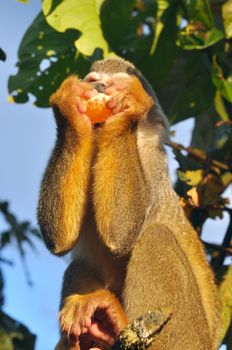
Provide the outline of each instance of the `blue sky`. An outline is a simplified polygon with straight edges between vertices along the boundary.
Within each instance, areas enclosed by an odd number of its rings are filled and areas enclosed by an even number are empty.
[[[9,75],[16,73],[17,49],[24,32],[41,9],[41,2],[37,0],[32,0],[26,5],[13,0],[1,0],[0,24],[1,22],[0,45],[7,54],[7,62],[0,62],[0,162],[1,166],[0,177],[0,198],[11,202],[11,208],[17,215],[20,220],[28,219],[36,225],[35,215],[40,183],[48,158],[54,143],[55,135],[55,126],[50,109],[39,109],[33,105],[33,98],[26,104],[20,105],[7,103],[7,82]],[[63,272],[67,264],[67,259],[54,257],[45,248],[43,242],[36,242],[38,250],[36,254],[28,250],[27,261],[35,285],[31,289],[26,284],[23,269],[16,248],[12,247],[4,251],[4,256],[13,259],[16,263],[15,267],[4,266],[4,273],[6,282],[5,291],[6,298],[5,311],[26,325],[37,335],[36,350],[53,349],[58,338],[57,313]],[[172,129],[176,131],[175,140],[183,144],[188,145],[193,120],[178,124]],[[222,232],[225,228],[227,218],[223,223],[219,220],[213,222],[209,221],[205,228],[205,237],[210,237],[210,241],[220,242],[221,238],[217,236],[217,231]],[[169,150],[169,159],[172,176],[174,176],[176,164]],[[4,227],[4,223],[0,220],[1,231]]]
[[[51,149],[54,143],[55,127],[50,109],[39,109],[33,105],[33,100],[26,104],[20,105],[7,103],[7,81],[10,74],[15,74],[16,70],[15,64],[17,60],[17,49],[23,34],[41,8],[41,1],[33,0],[27,5],[20,3],[15,0],[2,0],[0,13],[1,33],[0,47],[4,49],[7,54],[7,62],[0,62],[0,156],[1,171],[0,176],[0,198],[10,200],[11,208],[17,215],[20,220],[29,219],[36,225],[35,213],[40,181]],[[27,261],[34,283],[34,287],[30,288],[26,285],[23,269],[16,248],[13,247],[4,251],[4,256],[16,261],[15,268],[4,266],[4,273],[6,282],[5,291],[6,300],[5,305],[5,311],[29,327],[31,331],[38,335],[36,346],[36,350],[53,349],[58,337],[57,314],[61,284],[63,272],[67,264],[64,258],[58,258],[51,255],[44,246],[43,242],[37,242],[37,255],[28,250]]]

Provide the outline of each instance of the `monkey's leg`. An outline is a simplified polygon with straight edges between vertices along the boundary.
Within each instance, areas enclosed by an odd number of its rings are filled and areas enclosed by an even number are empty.
[[[170,319],[156,335],[154,342],[151,346],[152,350],[155,348],[162,350],[205,350],[214,349],[206,316],[206,312],[199,287],[191,265],[186,254],[176,239],[172,231],[164,225],[156,223],[156,218],[153,218],[145,227],[134,247],[127,270],[127,274],[122,298],[125,311],[130,321],[132,321],[146,312],[160,310],[170,306],[172,310]]]
[[[46,170],[42,183],[38,208],[38,220],[48,248],[55,254],[63,254],[72,248],[77,239],[84,214],[88,189],[92,151],[92,127],[88,118],[79,111],[85,101],[93,92],[87,84],[80,81],[75,77],[71,77],[65,80],[56,93],[51,98],[51,103],[53,107],[57,124],[57,142]]]
[[[94,207],[96,215],[96,220],[100,235],[106,245],[114,252],[121,254],[125,254],[129,252],[137,238],[146,215],[146,211],[149,204],[149,190],[147,186],[138,151],[136,129],[136,123],[145,118],[153,103],[151,98],[145,93],[139,80],[131,77],[131,81],[126,89],[114,97],[113,103],[119,112],[107,120],[105,124],[98,132],[98,154],[96,164],[94,170]]]
[[[60,326],[62,333],[61,339],[57,346],[57,349],[74,350],[78,350],[78,339],[82,350],[88,349],[94,346],[93,344],[101,345],[105,348],[109,348],[113,344],[120,332],[127,324],[127,320],[125,315],[119,302],[111,292],[105,289],[101,281],[97,279],[95,274],[84,262],[74,261],[69,267],[66,272],[64,278],[60,316]]]

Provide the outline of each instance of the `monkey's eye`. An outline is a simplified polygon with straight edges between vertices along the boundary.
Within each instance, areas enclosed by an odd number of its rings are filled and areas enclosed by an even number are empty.
[[[90,77],[83,79],[87,82],[92,83],[90,82],[95,82],[96,81],[93,77]]]

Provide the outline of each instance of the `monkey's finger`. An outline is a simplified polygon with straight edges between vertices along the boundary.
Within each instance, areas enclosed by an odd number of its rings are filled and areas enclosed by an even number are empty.
[[[110,99],[107,104],[108,109],[109,108],[115,113],[117,112],[118,113],[121,109],[124,96],[124,94],[122,93],[118,93]],[[113,110],[116,109],[115,111]]]
[[[105,93],[108,95],[112,95],[116,93],[124,90],[128,87],[129,81],[124,81],[126,82],[117,83],[105,89]]]
[[[129,83],[123,82],[125,83],[120,83],[116,85],[115,86],[117,91],[121,91],[127,88],[128,84]]]
[[[81,334],[84,334],[88,332],[88,328],[84,326],[81,326]]]
[[[72,336],[79,337],[82,333],[82,328],[79,322],[77,321],[79,320],[74,320],[76,321],[73,321],[72,325],[68,333],[70,335],[74,335]]]
[[[115,108],[113,108],[112,112],[114,113],[112,114],[117,114],[123,111],[123,107],[121,103],[117,105],[116,104]]]
[[[112,95],[116,93],[117,91],[117,89],[115,85],[111,86],[105,89],[105,94],[108,95]]]
[[[103,341],[110,345],[113,345],[116,339],[116,338],[108,332],[108,330],[102,327],[96,322],[94,322],[88,330],[89,334],[90,334],[101,341]]]
[[[80,113],[85,114],[87,110],[87,107],[85,103],[80,99],[78,99],[77,102],[77,108]]]
[[[107,106],[107,107],[111,109],[115,108],[116,104],[117,104],[117,100],[114,98],[112,98],[108,101]]]

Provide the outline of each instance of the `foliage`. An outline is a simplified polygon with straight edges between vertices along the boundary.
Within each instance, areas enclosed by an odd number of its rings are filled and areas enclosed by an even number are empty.
[[[80,0],[43,0],[42,11],[36,18],[26,32],[19,47],[18,74],[9,78],[9,92],[16,103],[28,102],[30,93],[35,97],[35,105],[46,108],[49,104],[49,97],[66,77],[73,73],[84,77],[93,60],[115,54],[132,61],[148,79],[156,91],[162,106],[171,124],[193,117],[195,122],[190,147],[185,147],[170,141],[169,145],[173,150],[179,165],[176,189],[186,213],[200,235],[207,218],[223,217],[225,212],[229,213],[230,223],[220,246],[209,242],[205,243],[213,267],[217,270],[224,264],[225,258],[232,255],[232,217],[228,199],[223,197],[224,192],[232,183],[232,27],[232,1],[202,0]],[[227,320],[224,324],[225,343],[228,345],[232,337],[231,314],[227,312]],[[231,304],[231,293],[223,292],[229,299]],[[224,290],[228,290],[228,284],[222,282],[221,287],[226,286]]]
[[[32,237],[40,238],[40,234],[38,230],[32,226],[30,222],[26,221],[21,222],[17,220],[16,216],[9,210],[9,206],[8,202],[4,201],[0,201],[0,214],[2,214],[4,220],[7,226],[7,229],[0,232],[0,253],[10,244],[16,244],[19,253],[23,263],[28,283],[32,284],[26,264],[26,258],[25,260],[26,254],[25,243],[30,246],[31,249],[35,250],[35,246],[33,242]],[[7,263],[12,265],[13,261],[5,259],[1,254],[0,262]]]
[[[34,350],[35,340],[36,337],[23,325],[17,321],[16,321],[4,313],[5,312],[0,311],[0,350]]]
[[[0,60],[5,61],[6,59],[6,55],[4,51],[0,48]]]
[[[14,261],[6,259],[2,253],[7,246],[15,244],[18,250],[22,260],[28,284],[31,285],[32,283],[26,263],[26,258],[25,260],[26,252],[25,243],[29,245],[31,249],[35,249],[32,239],[33,236],[39,238],[40,235],[37,229],[33,227],[28,221],[19,222],[16,217],[11,211],[10,212],[8,203],[4,201],[0,201],[0,212],[7,227],[7,229],[0,232],[0,350],[34,350],[35,337],[26,327],[3,312],[2,307],[4,303],[4,295],[3,291],[4,285],[4,281],[1,264],[6,264],[13,265]]]

